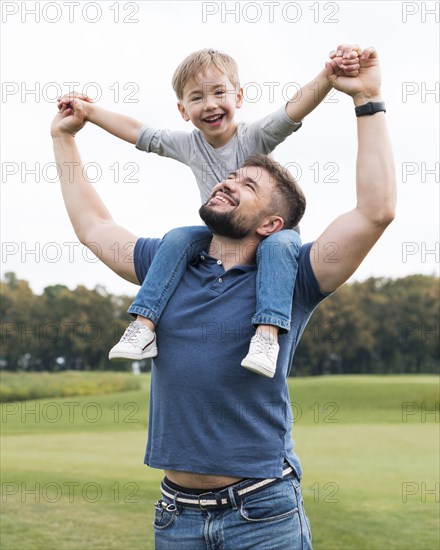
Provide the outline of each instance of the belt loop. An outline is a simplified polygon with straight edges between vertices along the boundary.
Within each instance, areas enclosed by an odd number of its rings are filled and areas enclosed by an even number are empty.
[[[205,497],[205,500],[208,495],[212,495],[211,494],[210,492],[207,492],[200,494],[194,496],[197,496],[197,500],[198,506],[200,509],[204,511],[208,509],[209,508],[205,508],[201,502],[201,497]]]
[[[229,500],[232,505],[233,509],[236,510],[238,509],[238,503],[236,502],[234,490],[232,486],[228,487],[228,492]],[[238,498],[238,495],[237,496]]]
[[[214,494],[217,505],[217,506],[221,507],[222,503],[221,493],[219,492],[215,492]]]
[[[168,511],[172,511],[177,515],[179,515],[179,509],[177,504],[177,500],[178,496],[180,493],[177,491],[175,491],[173,497],[173,502],[171,506],[174,508],[168,510]]]

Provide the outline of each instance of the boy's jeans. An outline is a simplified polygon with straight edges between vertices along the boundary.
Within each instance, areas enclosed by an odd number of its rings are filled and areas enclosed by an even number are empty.
[[[156,504],[154,518],[155,550],[312,550],[309,522],[305,514],[300,484],[296,476],[288,479],[281,479],[275,484],[246,496],[234,507],[206,510],[173,505],[173,500],[165,497]],[[239,489],[240,482],[232,487]]]
[[[281,332],[287,332],[290,328],[290,320],[294,285],[297,271],[297,257],[301,243],[298,233],[293,230],[282,230],[263,240],[257,248],[257,301],[256,312],[252,319],[252,325],[268,324],[278,326]],[[197,254],[208,249],[213,234],[204,226],[193,226],[174,229],[166,234],[160,245],[142,286],[128,312],[135,315],[139,314],[149,319],[156,325],[169,299],[174,292],[187,267],[188,263],[195,258]]]

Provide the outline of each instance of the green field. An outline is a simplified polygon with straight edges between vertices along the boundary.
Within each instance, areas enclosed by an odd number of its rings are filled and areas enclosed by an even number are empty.
[[[75,371],[53,373],[47,372],[24,372],[2,372],[0,378],[0,402],[8,402],[55,397],[63,397],[106,394],[131,390],[140,390],[140,380],[127,372]]]
[[[436,550],[439,546],[439,378],[432,376],[337,376],[289,380],[295,421],[294,436],[304,472],[302,483],[306,510],[311,522],[315,550],[382,550],[387,549]],[[1,408],[1,452],[2,480],[0,549],[5,550],[90,549],[149,550],[153,548],[152,515],[162,473],[143,466],[147,422],[149,377],[142,374],[142,390],[104,395],[55,398],[42,400],[4,403]]]

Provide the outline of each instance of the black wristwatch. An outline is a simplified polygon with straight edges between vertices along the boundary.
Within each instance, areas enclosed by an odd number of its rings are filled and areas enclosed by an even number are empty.
[[[355,107],[355,113],[357,117],[362,116],[368,115],[372,115],[376,113],[381,111],[386,112],[385,102],[381,101],[379,102],[369,102],[365,104]]]

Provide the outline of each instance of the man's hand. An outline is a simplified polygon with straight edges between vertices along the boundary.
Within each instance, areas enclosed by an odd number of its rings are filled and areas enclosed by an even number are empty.
[[[93,100],[88,96],[78,92],[74,91],[66,94],[61,97],[59,97],[57,101],[57,105],[59,110],[63,110],[65,108],[71,108],[73,99],[77,99],[83,102],[83,106],[85,113],[86,120],[88,120],[88,104],[93,103]]]
[[[359,57],[359,70],[357,76],[353,75],[348,76],[342,67],[348,63],[344,61],[344,53],[351,57],[344,47],[339,47],[337,53],[342,53],[343,55],[339,56],[331,54],[331,61],[325,64],[326,75],[328,80],[334,88],[347,94],[353,97],[355,105],[360,105],[366,102],[380,100],[380,91],[381,77],[379,61],[375,48],[371,47],[361,50],[357,50]]]
[[[85,112],[82,101],[75,99],[71,99],[69,105],[69,106],[63,104],[54,119],[51,126],[51,133],[52,137],[57,137],[61,135],[71,135],[73,138],[77,132],[82,129],[86,122]]]
[[[329,54],[330,59],[334,62],[334,66],[338,68],[338,74],[341,76],[358,76],[360,67],[359,60],[362,53],[362,50],[358,44],[345,44],[339,46]],[[332,84],[332,83],[329,79],[329,83]]]

